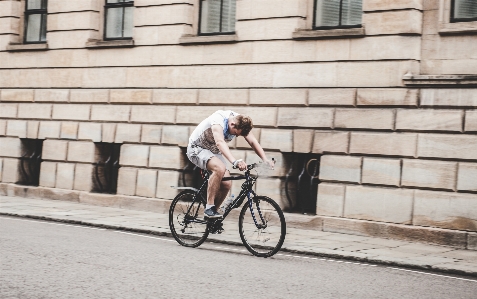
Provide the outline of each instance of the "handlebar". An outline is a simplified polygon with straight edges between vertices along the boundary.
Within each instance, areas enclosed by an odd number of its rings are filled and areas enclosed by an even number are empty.
[[[248,165],[247,166],[247,170],[249,171],[259,166],[260,166],[260,165],[262,162],[258,163],[259,164],[255,163],[252,164]],[[275,163],[276,163],[276,161],[273,157],[271,160]],[[233,169],[237,169],[237,167],[233,166],[232,167]]]

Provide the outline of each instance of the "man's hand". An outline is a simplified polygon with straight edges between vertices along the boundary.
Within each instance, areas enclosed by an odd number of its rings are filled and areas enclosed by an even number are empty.
[[[238,168],[241,172],[242,171],[246,170],[247,166],[247,164],[241,160],[237,160],[233,165],[234,168]]]
[[[264,162],[267,164],[268,167],[269,165],[270,169],[274,170],[275,161],[272,157],[272,160],[268,160],[267,158]]]

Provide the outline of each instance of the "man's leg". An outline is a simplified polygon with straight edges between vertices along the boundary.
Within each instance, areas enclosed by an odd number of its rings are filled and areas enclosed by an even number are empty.
[[[220,207],[224,201],[231,188],[232,184],[232,182],[230,181],[221,181],[219,190],[218,191],[216,194],[214,201],[216,207]],[[230,174],[228,170],[226,170],[224,176],[222,177],[230,177]]]
[[[224,163],[220,159],[216,157],[212,157],[207,163],[207,169],[212,172],[209,178],[207,194],[207,205],[215,205],[217,209],[225,198],[225,197],[230,189],[231,184],[230,181],[222,182],[222,178],[226,175],[229,176],[228,172]]]

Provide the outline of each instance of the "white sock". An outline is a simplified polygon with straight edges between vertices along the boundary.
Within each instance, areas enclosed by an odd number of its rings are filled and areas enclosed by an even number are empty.
[[[215,206],[216,205],[212,205],[206,204],[206,209],[208,209]]]

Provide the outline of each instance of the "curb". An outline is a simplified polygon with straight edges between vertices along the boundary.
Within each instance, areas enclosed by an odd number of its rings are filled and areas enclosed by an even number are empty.
[[[283,247],[279,250],[285,252],[321,257],[346,260],[388,266],[392,266],[409,269],[458,275],[477,277],[477,271],[470,271],[431,266],[429,265],[425,266],[408,263],[397,262],[381,259],[363,258],[341,254],[335,254],[314,252],[303,250],[294,250]],[[58,219],[53,217],[29,215],[22,215],[11,213],[0,212],[0,216],[5,216],[40,220],[80,225],[115,230],[162,236],[173,237],[171,232],[163,232],[119,226],[93,223],[76,220]],[[217,243],[242,246],[241,242],[219,240],[209,236],[206,241],[212,241]]]

